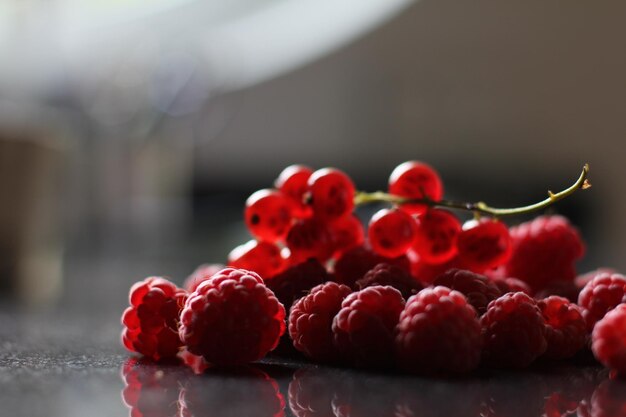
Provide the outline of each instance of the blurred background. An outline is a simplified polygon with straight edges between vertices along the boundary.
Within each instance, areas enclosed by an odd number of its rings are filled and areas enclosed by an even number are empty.
[[[422,159],[437,168],[444,179],[448,197],[471,201],[484,200],[495,206],[513,206],[534,202],[574,182],[585,162],[590,162],[593,188],[561,203],[554,210],[570,217],[588,242],[588,252],[580,271],[606,265],[626,271],[626,177],[622,166],[626,147],[626,105],[625,2],[402,0],[240,0],[224,2],[203,0],[100,1],[56,0],[2,0],[0,10],[0,297],[19,304],[122,312],[129,284],[151,274],[168,275],[179,283],[201,262],[223,262],[231,248],[249,239],[241,217],[246,196],[256,189],[269,187],[282,168],[293,163],[342,168],[362,190],[384,189],[391,169],[407,159]]]

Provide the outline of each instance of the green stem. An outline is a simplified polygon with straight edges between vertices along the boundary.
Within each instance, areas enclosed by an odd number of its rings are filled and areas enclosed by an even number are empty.
[[[428,205],[430,207],[442,207],[461,210],[470,211],[481,214],[496,216],[518,215],[533,212],[547,207],[569,196],[580,189],[586,189],[592,187],[588,179],[589,165],[585,164],[579,177],[571,186],[557,193],[548,192],[548,198],[536,203],[520,207],[512,208],[494,208],[481,201],[481,202],[472,203],[444,200],[434,201],[427,198],[414,199],[402,197],[379,191],[370,193],[364,192],[357,192],[355,196],[355,205],[360,205],[377,202],[387,202],[400,205],[410,203],[416,203]]]

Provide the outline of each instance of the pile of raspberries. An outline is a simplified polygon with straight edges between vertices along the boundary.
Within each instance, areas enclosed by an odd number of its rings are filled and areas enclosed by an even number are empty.
[[[228,265],[201,265],[180,288],[163,277],[149,277],[130,288],[130,305],[123,314],[122,342],[127,349],[158,361],[182,355],[194,355],[207,366],[229,367],[259,360],[280,345],[291,346],[311,361],[365,368],[392,369],[418,374],[454,374],[471,372],[479,367],[524,368],[536,361],[565,360],[590,349],[598,360],[619,375],[626,375],[626,277],[607,267],[578,276],[575,266],[586,250],[578,231],[561,215],[542,216],[508,229],[501,221],[484,218],[455,230],[447,214],[433,221],[430,207],[409,215],[419,225],[431,221],[427,231],[401,256],[388,257],[366,239],[342,236],[342,244],[324,252],[329,259],[306,255],[307,239],[317,240],[316,230],[306,229],[298,239],[299,255],[290,260],[288,247],[258,240],[230,255]],[[304,187],[299,215],[315,216],[316,209],[328,216],[334,215],[332,197],[329,204],[320,208],[320,197],[313,204]],[[387,248],[385,239],[406,238],[390,232],[399,218],[395,212],[378,229],[379,245]],[[250,220],[257,233],[264,211],[258,208]],[[288,233],[290,222],[301,222],[280,217],[282,236]],[[339,184],[335,190],[323,190],[328,198],[342,190]],[[429,253],[427,263],[416,248]],[[471,231],[459,242],[458,237],[464,231]],[[268,222],[270,229],[278,220]]]

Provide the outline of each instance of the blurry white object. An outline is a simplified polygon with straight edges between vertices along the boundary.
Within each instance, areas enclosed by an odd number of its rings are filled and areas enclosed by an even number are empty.
[[[149,95],[155,84],[162,85],[163,77],[168,77],[168,88],[176,90],[178,80],[184,84],[193,73],[202,73],[201,89],[217,88],[221,91],[243,88],[277,76],[331,52],[384,22],[406,7],[412,0],[133,0],[108,1],[60,0],[41,1],[2,0],[0,7],[0,95],[39,96],[75,89],[81,94],[100,88],[99,84],[105,79],[119,86],[119,92],[132,92],[138,101],[143,97],[136,91],[147,90]]]

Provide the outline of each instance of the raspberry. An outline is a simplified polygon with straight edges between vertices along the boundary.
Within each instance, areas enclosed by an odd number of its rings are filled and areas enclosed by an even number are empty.
[[[551,296],[542,300],[537,303],[542,313],[546,323],[546,332],[547,348],[543,356],[552,359],[562,359],[572,357],[586,345],[587,336],[586,325],[579,307],[565,298],[557,296]]]
[[[541,312],[533,299],[524,293],[519,292],[506,294],[488,304],[487,312],[481,318],[481,322],[484,346],[483,357],[490,364],[501,367],[523,368],[529,365],[538,357],[544,353],[547,347],[545,322]]]
[[[186,292],[164,278],[158,277],[149,277],[144,280],[133,285],[129,293],[130,306],[123,312],[122,323],[125,327],[122,333],[122,342],[128,350],[139,353],[154,360],[175,357],[183,343],[178,337],[178,320],[180,312],[187,296]]]
[[[222,264],[202,264],[190,275],[186,279],[182,287],[189,292],[193,292],[199,285],[201,283],[211,278],[215,274],[226,267]]]
[[[332,168],[324,168],[314,172],[308,180],[308,185],[310,192],[309,200],[315,216],[323,222],[331,222],[345,216],[350,214],[354,206],[355,187],[350,178],[340,170]]]
[[[374,252],[382,256],[394,258],[405,254],[414,242],[417,228],[415,221],[410,215],[405,212],[398,209],[382,209],[373,215],[369,223],[368,232],[368,238]]]
[[[121,372],[125,386],[122,392],[122,399],[126,406],[131,409],[130,416],[135,417],[169,417],[177,415],[178,409],[179,385],[185,374],[181,375],[178,367],[161,364],[157,365],[147,361],[143,358],[131,358],[124,363]]]
[[[531,221],[519,225],[511,229],[511,234],[513,251],[511,257],[505,266],[506,274],[522,280],[528,283],[534,291],[539,291],[553,281],[573,281],[576,276],[574,264],[584,253],[584,245],[576,229],[563,216],[540,216]]]
[[[521,292],[531,296],[531,290],[529,286],[524,282],[515,278],[499,278],[491,280],[500,290],[503,295],[509,292]]]
[[[413,248],[423,261],[432,264],[439,264],[447,262],[457,254],[457,247],[456,245],[458,236],[461,231],[461,225],[457,217],[448,211],[440,209],[430,209],[421,215],[416,217],[416,235]]]
[[[456,269],[450,269],[436,278],[432,284],[436,286],[444,286],[461,293],[467,298],[467,302],[481,315],[487,310],[487,305],[493,300],[501,296],[502,294],[498,287],[486,277],[466,270]]]
[[[332,257],[336,258],[348,250],[363,244],[365,235],[364,228],[360,220],[356,216],[352,215],[341,218],[330,225],[330,231],[332,239],[332,244],[334,253]]]
[[[600,320],[606,313],[622,303],[626,303],[626,277],[620,274],[601,273],[591,280],[582,290],[579,296],[578,303],[582,308],[588,331],[592,330],[596,322]]]
[[[172,415],[184,417],[233,416],[278,417],[284,417],[285,400],[279,389],[278,382],[259,369],[248,367],[240,367],[225,371],[215,370],[211,373],[212,377],[191,379],[182,389],[179,396],[180,412]]]
[[[626,376],[626,304],[621,304],[610,311],[595,325],[592,335],[592,349],[595,356],[598,360],[608,368],[613,370],[622,376]]]
[[[294,347],[311,359],[328,362],[339,359],[339,354],[333,343],[333,334],[331,330],[333,319],[340,309],[343,301],[351,292],[350,287],[332,282],[327,282],[312,289],[310,293],[296,302],[291,309],[289,319],[289,334],[293,341]]]
[[[437,173],[433,168],[426,164],[418,161],[408,161],[401,164],[394,169],[390,176],[388,189],[390,194],[413,199],[422,199],[426,198],[433,201],[439,201],[443,195],[443,184]],[[425,212],[428,208],[426,204],[413,203],[401,204],[401,209],[413,214],[419,214]]]
[[[244,218],[247,226],[252,235],[258,239],[269,242],[276,242],[283,239],[287,234],[292,221],[292,214],[293,204],[289,199],[277,190],[263,189],[255,192],[247,199],[244,212]]]
[[[286,245],[290,252],[290,262],[293,265],[303,262],[311,258],[315,258],[321,262],[326,262],[332,255],[334,250],[333,245],[332,236],[327,225],[313,218],[296,221],[288,233],[286,240]]]
[[[284,306],[287,312],[296,300],[304,296],[314,287],[325,282],[330,280],[331,277],[323,266],[316,259],[311,259],[302,263],[292,267],[281,273],[265,281],[268,288],[273,291],[275,295]]]
[[[281,253],[281,249],[276,244],[262,241],[251,240],[246,243],[235,248],[228,254],[228,266],[233,268],[242,269],[253,271],[262,277],[267,278],[275,275],[284,270],[287,264]]]
[[[457,244],[460,261],[469,269],[476,272],[483,272],[489,269],[497,267],[506,263],[510,256],[511,252],[511,240],[508,229],[505,224],[497,220],[489,218],[482,218],[478,220],[470,220],[464,224],[462,230],[457,239]]]
[[[565,298],[570,301],[575,303],[577,302],[580,290],[573,281],[555,281],[546,285],[545,287],[534,294],[534,298],[539,300],[546,298],[550,296],[559,296]]]
[[[274,186],[284,195],[292,201],[293,205],[292,213],[295,218],[306,218],[312,215],[312,208],[304,203],[304,197],[308,190],[307,182],[313,171],[308,167],[301,165],[291,165],[283,170],[275,181]]]
[[[395,288],[400,292],[406,300],[411,296],[419,292],[423,287],[420,282],[412,277],[403,269],[395,265],[384,263],[380,263],[365,274],[364,277],[357,281],[356,285],[359,290],[373,286],[390,286]]]
[[[598,275],[602,273],[609,273],[607,274],[619,273],[615,269],[606,267],[602,267],[580,275],[576,277],[575,281],[574,281],[578,289],[581,290],[585,287],[585,285]]]
[[[335,344],[340,352],[346,357],[351,358],[354,364],[358,366],[384,366],[392,364],[394,330],[405,303],[400,292],[390,286],[373,286],[349,295],[344,299],[341,309],[334,318],[332,326]]]
[[[436,286],[422,291],[409,299],[401,314],[397,328],[396,343],[396,351],[400,365],[404,369],[418,373],[444,371],[458,373],[469,372],[479,365],[481,353],[481,328],[474,309],[460,292],[441,286]]]
[[[409,272],[410,266],[407,256],[402,256],[395,258],[386,258],[376,254],[368,248],[363,246],[358,246],[347,251],[338,258],[334,266],[334,273],[336,281],[352,288],[356,288],[356,281],[364,277],[366,273],[380,263],[386,263],[395,265]]]
[[[275,348],[285,329],[285,312],[284,308],[269,289],[265,286],[260,276],[250,271],[226,268],[203,283],[189,297],[181,314],[180,337],[191,353],[202,356],[210,363],[216,365],[236,365],[248,363],[262,358],[266,353]]]

